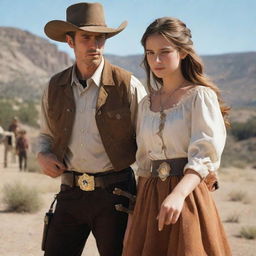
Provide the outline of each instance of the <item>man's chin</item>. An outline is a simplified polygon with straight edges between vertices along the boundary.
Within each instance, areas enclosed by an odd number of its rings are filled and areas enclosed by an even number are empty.
[[[88,64],[86,65],[92,66],[96,66],[96,67],[100,64],[101,60],[101,57],[97,58],[90,58],[89,60],[87,59],[86,63]]]

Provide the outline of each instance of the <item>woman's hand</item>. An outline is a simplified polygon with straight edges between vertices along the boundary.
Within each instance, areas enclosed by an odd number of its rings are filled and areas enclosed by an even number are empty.
[[[185,198],[181,193],[173,192],[170,194],[169,194],[163,202],[161,206],[160,211],[157,217],[158,221],[158,227],[159,231],[161,231],[165,225],[175,224],[177,221],[180,215],[181,211],[182,210]]]
[[[158,228],[160,232],[163,229],[164,225],[175,224],[177,221],[182,210],[185,198],[194,190],[201,181],[202,180],[198,173],[191,169],[187,169],[184,174],[186,174],[184,176],[169,195],[166,198],[163,202],[161,206],[160,211],[157,218],[158,220]]]

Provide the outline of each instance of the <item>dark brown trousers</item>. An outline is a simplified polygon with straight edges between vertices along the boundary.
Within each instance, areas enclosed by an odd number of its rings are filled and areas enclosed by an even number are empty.
[[[122,196],[114,195],[112,192],[115,187],[134,193],[135,181],[133,171],[129,168],[128,170],[131,174],[129,180],[109,186],[106,188],[98,188],[93,191],[82,191],[79,187],[72,188],[62,185],[62,188],[60,192],[57,196],[57,203],[53,218],[50,225],[46,242],[45,256],[78,256],[82,254],[85,243],[91,231],[92,232],[96,240],[98,250],[101,256],[121,256],[122,252],[123,244],[122,245],[127,222],[127,213],[116,211],[115,204],[122,204],[127,207],[128,205],[128,199]]]

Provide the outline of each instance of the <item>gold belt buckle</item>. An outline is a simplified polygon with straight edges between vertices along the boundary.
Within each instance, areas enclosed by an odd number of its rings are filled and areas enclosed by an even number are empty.
[[[78,180],[78,184],[81,190],[86,191],[91,191],[95,190],[95,185],[94,176],[91,176],[85,173],[81,176],[80,176]]]

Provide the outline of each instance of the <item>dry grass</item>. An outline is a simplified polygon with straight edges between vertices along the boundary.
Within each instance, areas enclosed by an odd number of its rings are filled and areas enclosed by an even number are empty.
[[[240,217],[241,216],[237,213],[232,213],[234,214],[230,214],[226,219],[225,222],[228,223],[239,223],[240,219],[239,221]]]
[[[240,190],[238,191],[232,190],[234,191],[231,191],[228,195],[228,197],[229,201],[238,202],[242,202],[246,204],[250,203],[250,200],[246,192]]]
[[[256,227],[242,227],[240,231],[239,236],[243,238],[252,240],[256,239]]]
[[[34,188],[30,188],[22,184],[18,183],[13,183],[15,184],[6,184],[3,189],[3,201],[6,205],[7,207],[7,211],[12,212],[27,212],[32,213],[37,211],[40,209],[41,201],[38,191]]]

